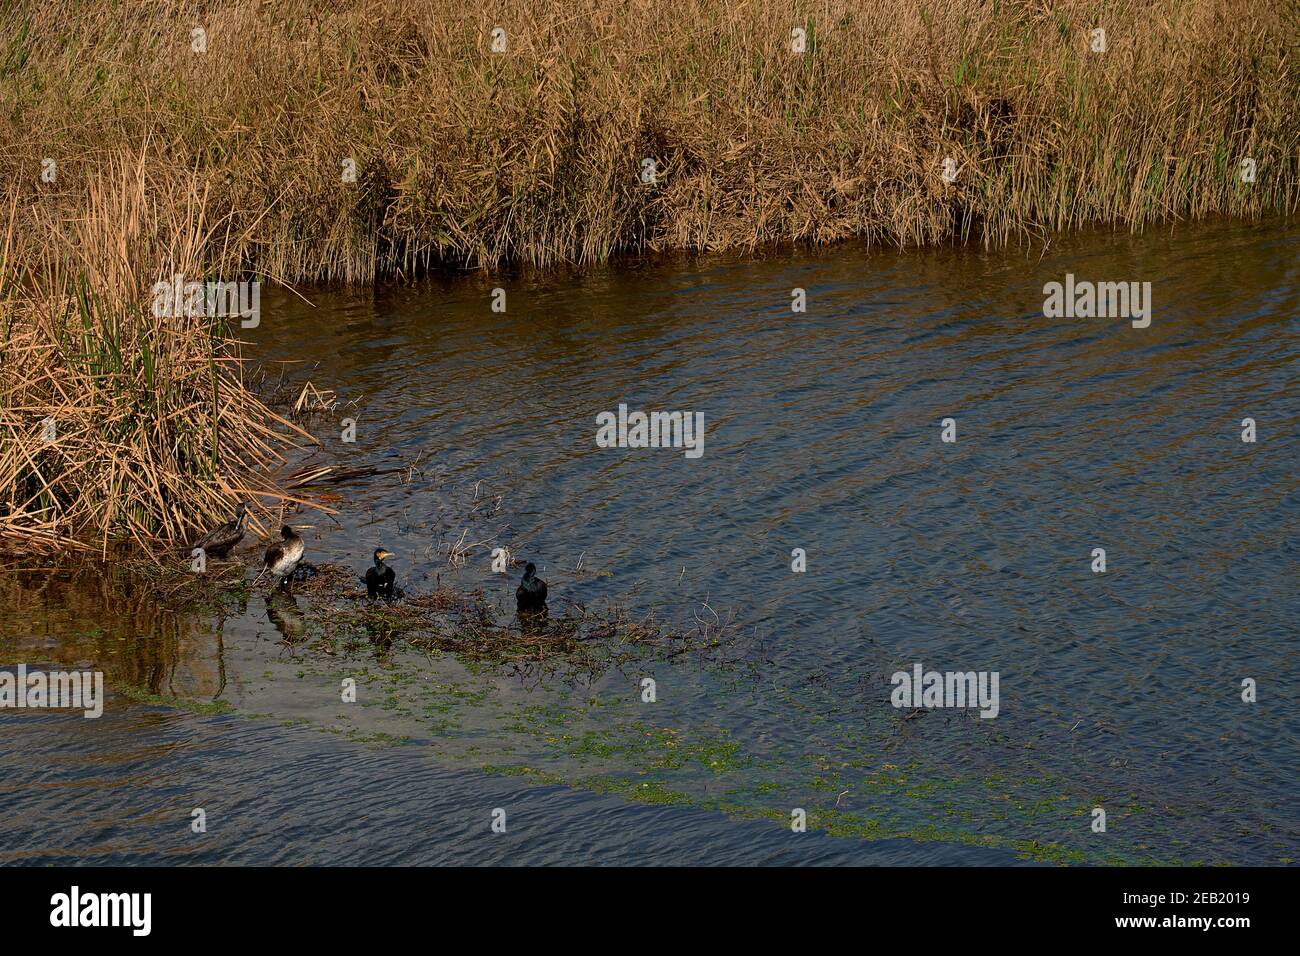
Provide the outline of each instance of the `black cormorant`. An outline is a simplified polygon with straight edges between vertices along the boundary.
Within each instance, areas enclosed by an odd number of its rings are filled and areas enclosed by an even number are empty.
[[[394,597],[395,573],[393,569],[387,566],[384,561],[393,555],[385,549],[381,547],[374,551],[374,566],[368,569],[362,580],[366,585],[368,597],[372,599],[379,597],[390,600]]]
[[[534,564],[530,562],[526,565],[522,581],[516,590],[517,606],[518,613],[524,613],[535,614],[546,610],[547,586],[545,582],[536,576],[536,569]]]

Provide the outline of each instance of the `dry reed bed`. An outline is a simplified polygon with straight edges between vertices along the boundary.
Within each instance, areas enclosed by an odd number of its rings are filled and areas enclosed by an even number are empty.
[[[232,326],[201,317],[158,318],[148,311],[150,285],[161,278],[367,281],[437,266],[590,263],[633,250],[706,250],[855,237],[892,245],[963,239],[999,243],[1098,221],[1129,226],[1219,213],[1246,216],[1295,210],[1300,172],[1300,99],[1297,95],[1297,8],[1293,3],[952,0],[653,2],[634,0],[505,0],[475,11],[441,0],[91,3],[62,0],[0,0],[0,215],[6,215],[0,274],[0,549],[110,548],[116,541],[180,546],[225,516],[238,497],[291,504],[292,481],[272,479],[285,445],[308,436],[257,397]],[[1246,186],[1236,175],[1242,157],[1256,160],[1257,182]],[[1088,31],[1105,27],[1109,51],[1090,52]],[[792,27],[808,31],[804,54],[790,52]],[[961,166],[955,184],[940,178],[945,156]],[[639,181],[645,158],[658,165],[654,184]],[[490,50],[495,26],[505,30],[506,53]],[[343,182],[343,160],[356,161],[356,183]],[[192,30],[202,27],[207,52],[194,52]]]
[[[1093,0],[755,0],[751,2],[616,0],[505,0],[478,7],[443,0],[139,2],[118,5],[19,0],[0,18],[1,178],[23,208],[81,203],[80,186],[111,157],[149,145],[149,163],[199,175],[217,210],[228,210],[245,237],[235,252],[242,266],[287,280],[368,280],[432,266],[587,263],[643,248],[703,250],[855,237],[896,245],[966,239],[997,243],[1094,222],[1128,225],[1215,214],[1246,216],[1295,209],[1300,168],[1300,110],[1296,63],[1300,16],[1289,0],[1139,0],[1124,4]],[[1257,161],[1258,181],[1247,187],[1236,175],[1245,156]],[[942,182],[941,161],[950,155],[962,169],[955,185]],[[646,157],[657,161],[658,183],[646,186],[637,178]],[[1090,51],[1089,30],[1106,28],[1108,52]],[[789,51],[794,26],[808,30],[808,52]],[[41,159],[59,162],[56,184],[40,182]],[[506,53],[491,52],[491,30],[505,30]],[[205,30],[206,54],[190,48],[194,28]],[[342,182],[345,158],[356,161],[357,183]]]
[[[226,255],[229,220],[208,223],[206,202],[193,177],[164,185],[151,182],[144,162],[112,160],[90,184],[76,219],[46,211],[33,226],[40,241],[40,255],[23,257],[13,206],[0,256],[0,550],[108,549],[127,541],[158,555],[158,544],[181,545],[228,516],[235,501],[256,496],[263,504],[294,501],[266,478],[284,460],[281,451],[292,440],[311,440],[309,435],[267,407],[245,381],[239,344],[223,320],[190,315],[156,315],[149,306],[152,284],[177,272],[200,278]]]

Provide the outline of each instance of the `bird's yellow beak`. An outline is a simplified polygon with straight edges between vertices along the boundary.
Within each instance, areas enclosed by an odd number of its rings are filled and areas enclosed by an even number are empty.
[[[391,557],[392,557],[392,553],[381,549],[379,556],[381,560],[386,560]]]

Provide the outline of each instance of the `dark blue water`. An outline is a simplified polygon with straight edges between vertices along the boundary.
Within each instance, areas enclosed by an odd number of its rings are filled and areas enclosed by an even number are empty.
[[[123,823],[131,798],[103,797],[102,826],[140,827],[131,852],[247,860],[329,859],[342,807],[384,806],[372,838],[399,860],[500,860],[501,844],[473,837],[491,793],[556,813],[518,860],[571,860],[584,851],[620,862],[694,845],[695,860],[815,859],[994,862],[1014,852],[1059,862],[1290,863],[1300,847],[1295,781],[1300,749],[1296,672],[1300,337],[1296,296],[1300,230],[1271,224],[1187,227],[1172,235],[1069,237],[1040,252],[944,250],[868,254],[851,247],[762,258],[634,264],[585,276],[431,282],[370,295],[309,294],[314,306],[270,296],[249,354],[338,393],[340,408],[313,424],[325,443],[306,463],[382,471],[329,488],[338,520],[300,512],[312,559],[360,567],[382,542],[408,587],[483,586],[508,614],[515,579],[490,572],[493,546],[538,563],[558,606],[621,607],[683,626],[729,621],[727,664],[688,657],[583,681],[468,670],[449,658],[373,665],[363,678],[372,706],[365,726],[411,740],[372,751],[345,738],[320,738],[349,753],[347,800],[322,797],[306,735],[263,748],[245,719],[139,715],[139,773],[193,782],[224,753],[213,799],[250,789],[305,810],[285,832],[244,823],[255,844],[227,835],[201,851],[160,823]],[[228,701],[240,712],[341,730],[336,680],[361,665],[281,648],[260,596],[223,618],[180,623],[148,610],[123,642],[68,634],[96,616],[95,602],[62,595],[35,609],[29,582],[4,657],[38,652],[108,662],[157,692]],[[900,710],[890,705],[890,674],[917,664],[942,671],[997,671],[1001,710],[994,720],[961,709]],[[1151,281],[1153,321],[1043,318],[1043,285],[1068,273],[1097,281]],[[704,413],[706,450],[598,448],[595,416],[618,408]],[[426,851],[395,835],[424,831],[396,781],[410,777],[447,792],[448,842]],[[5,719],[7,762],[31,749],[87,756],[92,732],[70,722],[54,747],[49,725]],[[844,838],[791,847],[788,827],[744,815],[805,807]],[[60,804],[60,786],[6,774],[25,828]],[[602,792],[529,788],[476,774],[478,766],[525,768]],[[80,792],[68,844],[94,854],[95,789]],[[669,790],[682,805],[645,807],[630,799],[626,780]],[[341,417],[357,418],[357,443],[338,441]],[[658,702],[640,703],[639,680],[658,681]],[[808,312],[790,313],[792,288],[807,289]],[[508,289],[507,312],[490,311],[494,285]],[[956,419],[957,442],[940,441],[940,420]],[[806,549],[807,572],[791,572],[791,549]],[[1244,417],[1256,420],[1258,441],[1240,441]],[[1091,830],[1093,807],[1106,809],[1106,833]],[[147,819],[161,811],[157,794],[137,806]],[[1090,570],[1096,547],[1107,551],[1106,574]],[[1241,700],[1245,678],[1258,682],[1258,701]]]

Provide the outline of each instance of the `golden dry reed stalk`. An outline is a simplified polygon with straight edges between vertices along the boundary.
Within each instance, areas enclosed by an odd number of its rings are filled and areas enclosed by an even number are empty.
[[[0,298],[0,546],[108,548],[115,541],[184,543],[251,492],[281,493],[264,478],[295,431],[247,388],[234,330],[222,320],[154,317],[148,307],[150,284],[167,277],[367,282],[435,267],[590,264],[630,251],[726,249],[853,238],[898,245],[971,240],[995,245],[1092,223],[1130,227],[1221,214],[1245,217],[1294,212],[1300,179],[1299,12],[1293,0],[730,0],[504,0],[481,6],[443,0],[134,0],[0,0],[0,223],[5,223]],[[1095,29],[1106,30],[1106,52],[1093,50]],[[1252,183],[1239,174],[1246,158],[1257,172]]]
[[[1300,169],[1300,103],[1297,66],[1300,21],[1294,0],[675,0],[497,0],[490,4],[429,0],[84,3],[66,0],[0,0],[1,183],[22,195],[21,213],[40,203],[76,206],[106,157],[155,141],[149,163],[198,174],[214,209],[228,211],[245,241],[234,251],[244,265],[285,280],[366,280],[433,267],[600,262],[622,251],[709,250],[857,238],[897,245],[961,240],[1003,244],[1093,222],[1128,227],[1219,214],[1252,217],[1295,210]],[[42,158],[58,160],[58,183],[40,182]],[[1090,31],[1106,30],[1107,51],[1093,52]],[[638,177],[646,158],[657,163],[653,185]],[[1255,183],[1241,182],[1244,158],[1258,169]],[[941,178],[948,157],[960,172],[952,184]],[[356,182],[343,181],[346,160],[355,163]],[[803,52],[792,49],[795,28],[805,35]],[[493,52],[496,27],[505,49]]]
[[[270,410],[245,383],[239,344],[224,318],[154,312],[149,295],[154,283],[179,273],[196,278],[229,263],[230,220],[207,221],[209,204],[192,175],[160,183],[152,179],[141,156],[109,159],[88,186],[75,220],[37,210],[34,217],[41,255],[24,259],[15,232],[18,208],[11,200],[0,260],[0,549],[30,551],[69,549],[107,551],[121,542],[133,543],[152,553],[194,540],[202,530],[228,518],[235,503],[256,496],[282,497],[265,476],[284,460],[279,452],[290,440],[310,437]]]

